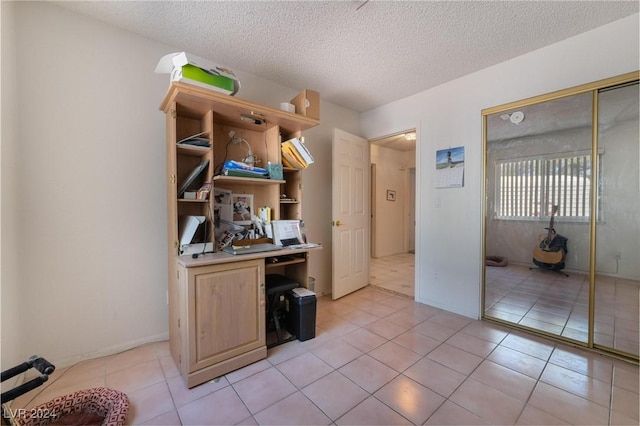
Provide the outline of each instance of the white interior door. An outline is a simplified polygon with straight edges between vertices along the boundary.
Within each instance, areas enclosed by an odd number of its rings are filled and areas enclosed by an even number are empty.
[[[332,247],[333,259],[332,298],[336,299],[368,285],[369,275],[370,234],[369,227],[370,216],[369,185],[370,162],[369,145],[367,140],[334,128],[333,140],[332,179]]]

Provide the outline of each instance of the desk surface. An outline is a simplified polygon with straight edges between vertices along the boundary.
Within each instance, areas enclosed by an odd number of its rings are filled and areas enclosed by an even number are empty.
[[[194,258],[190,255],[178,256],[178,263],[187,268],[217,264],[243,261],[247,260],[260,259],[277,256],[282,256],[319,250],[323,247],[319,245],[318,247],[299,248],[293,249],[289,248],[285,248],[278,250],[255,253],[234,255],[223,252],[209,253],[203,255],[199,255],[198,258]]]

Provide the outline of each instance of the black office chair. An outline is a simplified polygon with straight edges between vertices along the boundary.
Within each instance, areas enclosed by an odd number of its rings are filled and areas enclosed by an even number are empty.
[[[266,274],[266,281],[267,309],[267,331],[275,327],[276,338],[275,342],[267,344],[267,347],[270,348],[295,339],[296,335],[291,335],[287,338],[283,338],[283,331],[282,326],[285,322],[284,319],[286,315],[285,304],[285,293],[299,286],[297,283],[282,275],[276,274]]]

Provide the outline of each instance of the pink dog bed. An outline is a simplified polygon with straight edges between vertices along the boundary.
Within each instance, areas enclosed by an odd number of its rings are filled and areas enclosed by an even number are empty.
[[[88,425],[119,426],[124,425],[129,406],[129,400],[126,394],[119,391],[102,387],[98,387],[78,391],[67,395],[58,397],[31,409],[21,411],[14,419],[15,424],[27,426],[54,425]]]

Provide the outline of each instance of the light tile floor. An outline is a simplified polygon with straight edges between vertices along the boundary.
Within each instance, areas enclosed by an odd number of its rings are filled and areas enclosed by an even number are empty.
[[[13,408],[30,407],[59,395],[94,386],[109,386],[126,392],[131,400],[128,422],[132,424],[167,425],[192,424],[346,425],[455,424],[593,424],[639,424],[638,402],[639,398],[638,366],[558,343],[443,311],[369,286],[335,302],[326,296],[318,299],[316,337],[305,342],[293,341],[270,349],[266,359],[191,389],[187,389],[169,353],[167,342],[148,344],[116,355],[87,361],[56,371],[45,385],[17,399]]]
[[[415,253],[400,253],[393,255],[370,259],[370,285],[390,291],[394,293],[408,296],[414,299],[415,289],[414,281],[415,279]]]

